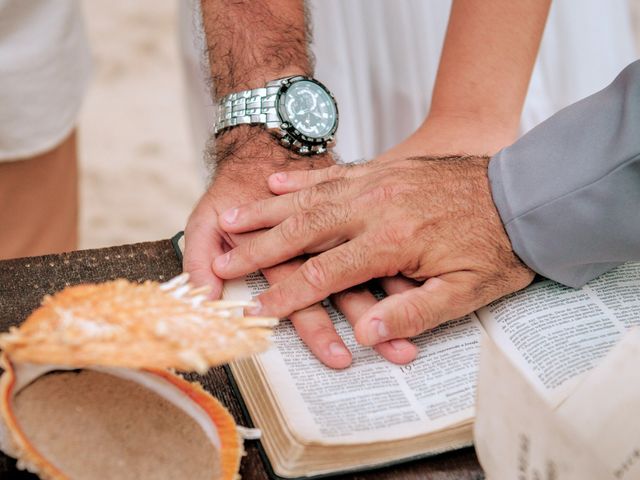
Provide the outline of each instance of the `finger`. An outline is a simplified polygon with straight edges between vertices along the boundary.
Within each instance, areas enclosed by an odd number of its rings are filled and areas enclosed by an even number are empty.
[[[352,166],[342,165],[334,165],[329,167],[321,169],[280,172],[270,175],[268,179],[268,184],[271,191],[278,195],[292,192],[306,188],[325,182],[347,177],[353,177],[363,175],[366,171],[366,165],[356,165]]]
[[[352,360],[351,354],[335,329],[333,323],[325,309],[318,303],[309,307],[293,313],[289,317],[300,338],[320,361],[331,368],[340,369],[348,367]],[[272,284],[285,279],[299,268],[302,263],[300,259],[269,269],[264,269],[263,273],[267,279]]]
[[[185,228],[185,248],[183,258],[183,270],[189,273],[191,282],[196,286],[210,286],[212,290],[209,294],[211,298],[220,298],[223,281],[213,272],[212,263],[215,258],[224,254],[224,246],[225,242],[222,235],[218,228],[217,216],[214,211],[202,208],[194,211]]]
[[[361,318],[363,314],[378,302],[374,295],[366,289],[360,288],[356,288],[341,292],[332,296],[332,302],[338,310],[343,313],[351,325],[355,327],[357,319]],[[395,339],[377,344],[374,348],[381,356],[390,361],[397,364],[405,364],[414,360],[418,354],[418,349],[413,343],[406,339]]]
[[[306,253],[314,253],[332,248],[355,236],[361,226],[359,222],[352,220],[352,212],[348,203],[340,204],[326,204],[322,207],[302,212],[286,219],[280,224],[268,231],[256,236],[222,256],[216,258],[213,265],[214,272],[221,278],[230,279],[249,273],[256,270],[273,266]]]
[[[348,367],[351,363],[351,354],[335,330],[333,323],[324,309],[319,303],[293,313],[289,317],[300,338],[320,361],[329,367],[338,369]],[[263,269],[262,272],[271,285],[287,278],[303,264],[302,260],[298,259],[270,268]],[[230,240],[237,244],[243,244],[257,237],[256,232],[240,235],[231,235]]]
[[[358,237],[357,239],[341,245],[309,259],[294,273],[284,280],[274,285],[268,290],[257,297],[258,306],[253,309],[251,313],[272,316],[285,317],[294,311],[299,310],[324,299],[331,294],[365,282],[371,279],[387,275],[388,268],[382,255],[377,255],[365,237]]]
[[[224,231],[231,233],[240,233],[275,226],[296,213],[302,213],[322,205],[326,209],[326,203],[341,205],[349,202],[349,196],[357,186],[352,185],[348,180],[338,179],[313,186],[300,191],[240,206],[224,212],[219,218],[220,226]]]
[[[219,224],[221,229],[229,233],[242,233],[272,227],[280,223],[290,216],[300,212],[299,204],[294,199],[294,194],[288,194],[239,206],[223,212],[219,219]]]
[[[420,287],[387,297],[374,306],[359,320],[355,330],[356,340],[365,345],[374,345],[391,338],[412,337],[433,328],[446,321],[458,318],[473,311],[483,305],[483,298],[477,295],[481,288],[481,283],[475,274],[470,272],[453,272],[429,279]]]
[[[386,277],[380,280],[380,284],[387,295],[391,295],[405,292],[406,291],[418,287],[423,284],[399,275],[392,277]]]

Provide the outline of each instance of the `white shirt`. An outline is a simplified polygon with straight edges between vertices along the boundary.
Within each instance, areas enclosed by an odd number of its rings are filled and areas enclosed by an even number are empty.
[[[0,0],[0,161],[13,160],[30,157],[50,150],[66,138],[75,126],[79,109],[87,86],[90,73],[90,53],[78,0]]]
[[[317,59],[315,76],[335,94],[340,112],[336,151],[343,160],[370,159],[403,140],[419,126],[427,114],[449,16],[451,1],[445,0],[310,0],[313,29],[313,51]],[[521,121],[522,134],[562,108],[606,86],[627,65],[637,58],[627,0],[556,0],[552,5],[525,103]],[[203,33],[192,31],[201,28],[197,1],[181,2],[182,47],[184,52],[190,111],[197,151],[202,151],[213,119],[214,110],[202,73],[208,71],[202,45]],[[187,8],[195,8],[195,20]]]

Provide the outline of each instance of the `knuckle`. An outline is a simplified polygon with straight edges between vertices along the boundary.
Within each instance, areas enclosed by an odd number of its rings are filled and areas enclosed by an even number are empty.
[[[411,238],[413,232],[406,226],[401,223],[399,224],[390,225],[381,229],[376,235],[376,240],[382,245],[384,249],[388,249],[396,253],[401,249],[406,247],[408,242]]]
[[[377,196],[379,201],[383,203],[387,203],[394,199],[398,192],[397,186],[386,184],[380,186],[377,190]]]
[[[320,207],[311,208],[286,219],[279,227],[280,235],[283,241],[290,245],[300,243],[300,239],[305,239],[309,241],[313,241],[317,234],[321,234],[334,227],[343,224],[349,220],[351,214],[350,209],[347,205],[332,204],[327,204]]]
[[[368,196],[367,200],[373,202],[378,203],[387,204],[393,200],[398,193],[398,187],[394,185],[383,182],[373,187],[368,193],[367,196]]]
[[[236,251],[236,255],[238,255],[239,259],[247,263],[252,267],[256,267],[258,266],[255,259],[264,254],[264,249],[261,249],[256,239],[250,239],[239,248]]]
[[[402,247],[405,241],[405,237],[400,230],[388,227],[382,230],[379,234],[379,239],[384,245],[388,247],[395,248]]]
[[[362,267],[367,261],[367,253],[364,249],[352,248],[341,248],[333,250],[332,254],[332,264],[338,267],[342,271],[346,273],[354,272]]]
[[[326,199],[330,199],[335,197],[339,195],[347,189],[350,183],[347,179],[343,178],[337,178],[319,184],[315,187],[315,191],[319,200]]]
[[[306,226],[307,225],[304,214],[298,214],[286,219],[279,227],[280,235],[282,239],[286,244],[291,245],[296,243],[299,238],[304,238]]]
[[[301,190],[295,193],[293,199],[295,208],[299,211],[304,211],[310,209],[319,204],[329,201],[338,196],[347,189],[349,185],[349,180],[342,178],[337,179],[332,179],[318,184],[310,188]]]
[[[346,169],[342,166],[338,165],[332,165],[326,169],[326,178],[329,179],[337,179],[342,178],[344,177],[346,173]]]
[[[318,291],[322,290],[324,285],[326,285],[329,279],[329,273],[326,267],[318,257],[313,257],[307,260],[300,270],[303,281],[314,291]]]
[[[475,282],[463,290],[457,292],[452,295],[451,303],[459,305],[468,305],[478,301],[478,299],[486,296],[488,292],[486,287],[483,282]]]
[[[371,208],[371,206],[388,205],[401,194],[401,187],[397,185],[387,183],[383,180],[376,180],[374,185],[370,186],[361,192],[358,198],[359,203],[366,208]]]
[[[264,295],[263,303],[267,304],[271,301],[271,304],[281,306],[287,312],[291,312],[292,295],[289,284],[284,284],[280,286],[267,291],[268,295]]]
[[[389,238],[388,234],[384,232],[373,232],[368,234],[364,243],[360,243],[359,248],[353,248],[353,252],[354,256],[353,260],[355,265],[368,265],[367,271],[371,272],[373,277],[393,277],[399,272],[404,260],[405,252],[395,246],[400,243],[395,239]]]
[[[299,191],[294,194],[292,199],[294,207],[297,211],[303,211],[309,208],[312,204],[312,197],[313,187],[308,189],[304,189]]]
[[[283,311],[285,316],[288,313],[291,300],[291,296],[287,290],[286,286],[277,284],[264,292],[258,297],[263,306],[276,306]]]
[[[334,225],[341,225],[347,223],[351,220],[352,216],[352,211],[351,204],[347,202],[340,203],[333,203],[331,210],[331,220]]]
[[[401,317],[399,324],[402,328],[402,333],[409,336],[414,336],[419,334],[426,330],[435,327],[437,323],[433,310],[429,304],[416,295],[406,298],[400,309]]]
[[[337,226],[346,223],[350,216],[350,210],[347,205],[332,203],[331,203],[308,210],[303,214],[306,229],[312,232],[319,233],[324,231],[331,227]]]
[[[316,208],[308,211],[303,214],[303,219],[306,229],[312,232],[319,232],[325,229],[329,225],[330,221],[331,213],[329,213],[325,210],[321,210]]]

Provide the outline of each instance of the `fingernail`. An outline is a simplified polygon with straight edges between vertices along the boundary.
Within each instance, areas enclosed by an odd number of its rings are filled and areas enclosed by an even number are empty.
[[[372,344],[375,344],[385,340],[388,335],[387,329],[383,322],[379,319],[373,318],[370,322],[368,329],[369,342]]]
[[[239,212],[239,208],[234,208],[225,212],[222,216],[223,219],[226,223],[231,224],[235,223],[238,217]]]
[[[260,301],[257,299],[253,299],[252,301],[255,305],[247,309],[247,313],[251,315],[258,315],[260,314],[262,309],[262,305]]]
[[[349,353],[346,348],[339,343],[337,342],[332,342],[329,346],[329,351],[332,356],[344,356],[349,355]]]
[[[223,268],[227,266],[231,258],[231,252],[226,253],[226,254],[216,257],[214,261],[215,265],[219,268]]]
[[[389,342],[394,350],[399,351],[405,350],[407,348],[411,346],[411,344],[408,340],[402,339],[394,339]]]
[[[279,183],[285,183],[287,180],[287,174],[283,172],[281,172],[273,175],[274,179]]]

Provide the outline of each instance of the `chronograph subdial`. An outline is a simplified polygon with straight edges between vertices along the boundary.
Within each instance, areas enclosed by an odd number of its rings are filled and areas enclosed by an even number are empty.
[[[301,80],[291,84],[283,94],[280,100],[281,104],[280,110],[284,120],[303,136],[312,139],[322,139],[332,134],[335,129],[337,118],[337,113],[334,100],[324,88],[313,81],[307,80]]]

